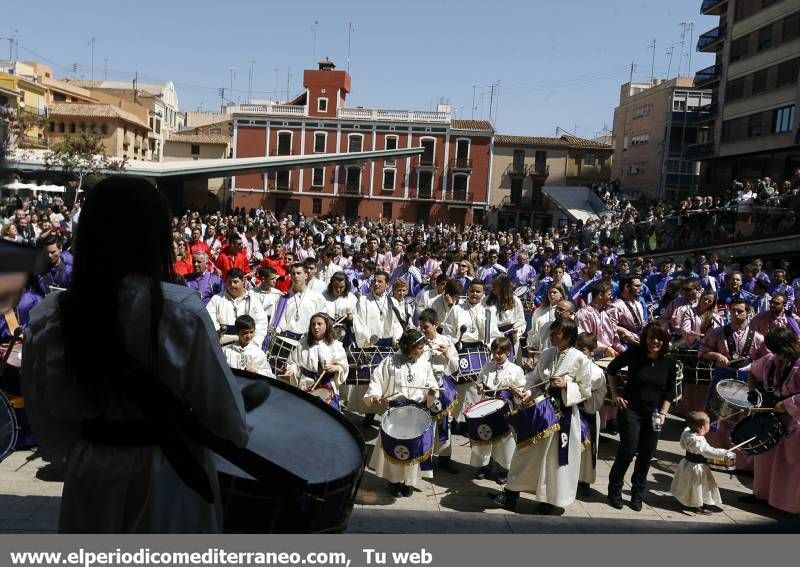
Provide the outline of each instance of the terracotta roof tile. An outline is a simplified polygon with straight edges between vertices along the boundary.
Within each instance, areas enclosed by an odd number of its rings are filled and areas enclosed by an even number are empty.
[[[58,116],[90,117],[101,118],[114,118],[123,120],[145,128],[149,130],[149,126],[141,120],[135,115],[109,104],[81,103],[72,103],[56,102],[48,105],[48,114]]]
[[[561,139],[566,141],[571,147],[580,148],[585,148],[604,149],[613,150],[613,146],[593,140],[575,137],[576,136],[563,135]]]
[[[458,130],[470,130],[479,131],[494,132],[494,129],[489,121],[483,120],[451,120],[451,128]]]
[[[561,138],[551,137],[527,136],[519,136],[499,134],[495,136],[495,145],[531,146],[565,146],[569,145]]]

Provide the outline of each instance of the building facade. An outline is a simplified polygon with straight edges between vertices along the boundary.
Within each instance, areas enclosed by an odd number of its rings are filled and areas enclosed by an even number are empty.
[[[800,94],[797,75],[800,68],[800,3],[796,0],[704,0],[700,8],[701,14],[718,17],[717,26],[699,36],[697,50],[715,54],[715,64],[695,74],[696,85],[713,90],[712,101],[708,108],[714,119],[707,137],[691,149],[694,155],[703,160],[701,184],[705,191],[721,191],[729,188],[732,181],[770,177],[779,181],[789,180],[793,172],[800,168],[800,136],[797,113]]]
[[[304,71],[304,93],[284,104],[240,105],[232,110],[234,157],[245,157],[355,152],[421,146],[426,151],[419,157],[364,162],[360,165],[334,166],[289,170],[269,174],[238,175],[233,180],[233,206],[249,208],[262,207],[286,213],[301,212],[306,215],[343,215],[349,218],[395,219],[409,222],[482,223],[489,203],[489,178],[493,129],[488,121],[453,119],[448,106],[442,105],[435,111],[405,111],[345,107],[346,98],[351,89],[351,77],[327,60],[319,63],[319,69]]]
[[[695,88],[693,78],[678,77],[666,81],[656,80],[652,83],[626,83],[621,87],[619,104],[614,111],[614,124],[615,142],[613,176],[621,181],[626,192],[633,195],[642,194],[649,198],[673,200],[680,195],[698,191],[700,163],[689,157],[689,148],[705,136],[704,130],[709,129],[709,116],[708,109],[712,95],[710,90]]]
[[[491,225],[504,229],[513,226],[530,226],[538,228],[546,228],[556,225],[555,220],[560,217],[551,201],[542,189],[546,186],[564,187],[590,185],[594,182],[610,181],[613,147],[609,144],[566,135],[559,137],[534,137],[497,134],[493,141],[491,183]]]
[[[38,149],[47,147],[46,133],[47,101],[47,88],[31,76],[26,76],[0,71],[0,86],[7,94],[2,98],[17,112],[27,114],[25,132],[21,133],[14,141],[16,147]],[[13,97],[11,93],[17,93]]]

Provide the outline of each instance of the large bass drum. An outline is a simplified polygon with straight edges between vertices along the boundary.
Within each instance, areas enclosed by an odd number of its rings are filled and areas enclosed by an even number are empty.
[[[231,533],[339,533],[345,529],[363,473],[366,461],[365,443],[357,429],[338,412],[318,398],[278,380],[266,378],[272,391],[264,403],[247,414],[246,421],[251,431],[247,449],[308,483],[301,492],[288,490],[277,478],[272,482],[259,482],[236,466],[221,457],[216,457],[222,497],[225,531]],[[238,384],[243,388],[255,380],[266,380],[263,376],[233,369]]]
[[[12,405],[1,390],[0,393],[0,463],[14,451],[16,446],[19,432],[19,427],[16,420],[15,411]]]

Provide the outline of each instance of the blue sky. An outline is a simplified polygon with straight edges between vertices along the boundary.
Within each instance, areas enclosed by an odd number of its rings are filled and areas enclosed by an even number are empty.
[[[692,49],[691,72],[714,63],[711,55],[694,52],[697,36],[715,26],[718,18],[699,15],[701,0],[563,0],[552,2],[537,0],[439,0],[394,2],[345,0],[293,2],[146,0],[130,3],[89,0],[69,3],[46,0],[35,3],[37,15],[30,3],[7,2],[0,23],[0,37],[18,37],[20,59],[44,59],[55,66],[56,76],[91,76],[90,39],[94,37],[94,77],[116,80],[131,80],[136,70],[142,82],[172,80],[176,85],[182,110],[211,109],[219,107],[218,88],[225,87],[228,98],[246,100],[252,60],[254,98],[285,97],[288,72],[292,95],[302,88],[302,72],[316,61],[312,28],[316,27],[316,60],[328,56],[344,69],[347,62],[348,22],[352,22],[350,65],[353,82],[349,106],[403,109],[430,109],[441,98],[448,98],[460,118],[489,118],[490,84],[499,82],[492,105],[492,120],[499,132],[527,135],[555,135],[557,126],[587,138],[611,125],[620,85],[628,79],[631,61],[635,63],[634,81],[650,78],[652,51],[647,44],[656,39],[655,76],[666,77],[668,60],[665,50],[674,47],[670,76],[677,74],[681,36],[680,21],[694,21],[691,46],[686,33],[682,71],[686,75],[688,50]],[[8,57],[8,41],[0,40],[0,58]],[[236,68],[231,92],[231,67]]]

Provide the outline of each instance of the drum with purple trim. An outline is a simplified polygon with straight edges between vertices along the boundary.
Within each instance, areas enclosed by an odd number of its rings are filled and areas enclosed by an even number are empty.
[[[456,385],[452,378],[449,376],[442,376],[439,394],[439,399],[442,408],[441,411],[433,413],[433,419],[436,421],[441,421],[454,408],[457,403],[458,393]]]
[[[461,348],[458,352],[459,362],[459,371],[455,378],[458,383],[467,383],[475,381],[482,368],[490,360],[490,354],[486,345],[481,342],[467,342],[461,344]]]
[[[354,342],[348,346],[347,353],[350,369],[345,383],[352,385],[368,384],[374,371],[382,361],[395,353],[396,351],[392,343],[392,339],[380,339],[375,345],[363,348],[358,347]]]
[[[268,348],[266,352],[269,365],[276,376],[282,373],[282,369],[286,366],[288,359],[292,352],[299,344],[300,339],[302,335],[287,331],[280,331],[271,337]]]
[[[433,421],[429,412],[415,405],[404,405],[388,409],[381,422],[380,434],[382,448],[387,459],[391,462],[402,465],[413,465],[425,460],[430,457],[433,448],[434,436],[434,428]]]
[[[551,435],[560,429],[559,422],[560,416],[549,397],[541,396],[532,401],[525,404],[508,414],[507,419],[516,439],[517,448],[520,449],[535,444]]]
[[[490,398],[478,402],[465,410],[464,415],[471,443],[482,444],[491,444],[509,435],[510,429],[506,419],[509,409],[506,400],[498,398]]]
[[[514,295],[519,298],[522,304],[524,313],[526,315],[532,315],[536,308],[534,300],[534,289],[526,285],[520,285],[514,289]]]

